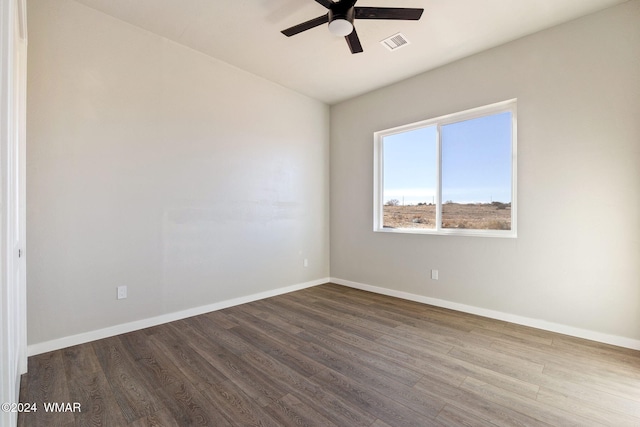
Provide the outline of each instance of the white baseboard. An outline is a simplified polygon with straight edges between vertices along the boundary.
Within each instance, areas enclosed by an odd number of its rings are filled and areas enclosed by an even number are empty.
[[[75,335],[29,345],[27,349],[28,356],[40,354],[113,336],[138,330],[230,307],[279,295],[331,282],[339,285],[422,303],[513,323],[558,333],[636,350],[640,350],[640,340],[632,339],[569,326],[539,319],[535,319],[458,303],[346,280],[332,277],[320,279],[206,305],[105,328]]]
[[[357,289],[417,302],[477,315],[490,318],[571,336],[613,345],[636,350],[640,350],[640,340],[633,339],[574,327],[538,319],[530,318],[512,314],[482,308],[424,296],[346,280],[332,277],[330,282],[340,285]]]
[[[27,348],[28,356],[40,354],[109,337],[142,329],[202,314],[275,296],[327,283],[331,280],[328,278],[322,278],[316,280],[249,295],[189,309],[122,324],[101,329],[30,345]]]

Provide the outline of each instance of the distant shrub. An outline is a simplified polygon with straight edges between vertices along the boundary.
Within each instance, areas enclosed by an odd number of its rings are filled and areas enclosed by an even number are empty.
[[[510,203],[506,203],[495,201],[491,203],[491,204],[496,207],[497,210],[501,210],[505,209],[511,205]]]
[[[388,206],[399,206],[400,203],[399,200],[395,199],[391,199],[387,201],[385,205]]]

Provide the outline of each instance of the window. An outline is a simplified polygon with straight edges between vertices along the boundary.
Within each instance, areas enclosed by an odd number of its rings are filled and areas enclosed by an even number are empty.
[[[374,133],[375,148],[374,183],[374,231],[434,234],[445,234],[516,237],[516,99]]]

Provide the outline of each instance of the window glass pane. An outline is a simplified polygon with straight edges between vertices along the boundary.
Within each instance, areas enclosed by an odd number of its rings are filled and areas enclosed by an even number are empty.
[[[512,147],[511,134],[512,113],[505,112],[441,126],[442,172],[442,228],[451,228],[511,230]]]
[[[434,125],[384,137],[382,142],[383,146],[383,227],[388,228],[435,228],[436,210],[436,201],[437,129]]]

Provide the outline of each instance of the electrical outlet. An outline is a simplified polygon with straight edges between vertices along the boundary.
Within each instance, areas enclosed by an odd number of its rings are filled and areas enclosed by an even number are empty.
[[[438,280],[438,270],[432,269],[431,272],[431,279],[434,280]]]
[[[308,267],[308,260],[306,257],[303,262],[303,265],[304,267]]]
[[[127,297],[127,286],[118,286],[117,289],[117,299],[126,299]]]

